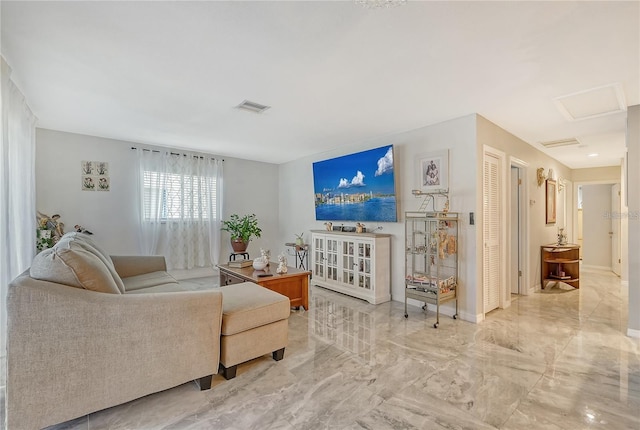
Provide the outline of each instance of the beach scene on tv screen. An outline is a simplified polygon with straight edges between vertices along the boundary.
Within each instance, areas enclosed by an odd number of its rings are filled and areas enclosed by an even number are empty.
[[[335,221],[366,221],[393,222],[397,221],[397,214],[393,157],[393,145],[382,147],[313,163],[314,189],[316,220]]]

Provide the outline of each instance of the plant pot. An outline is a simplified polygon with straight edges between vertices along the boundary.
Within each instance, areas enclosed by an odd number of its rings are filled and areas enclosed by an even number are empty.
[[[231,239],[231,245],[233,249],[233,251],[237,253],[241,253],[246,252],[246,250],[248,246],[248,242],[246,242],[241,239]]]

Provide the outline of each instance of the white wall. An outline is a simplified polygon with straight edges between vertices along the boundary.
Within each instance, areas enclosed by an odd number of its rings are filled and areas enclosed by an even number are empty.
[[[450,150],[449,182],[450,186],[450,211],[461,213],[459,248],[459,314],[462,319],[476,321],[477,305],[475,255],[476,241],[474,232],[476,227],[468,224],[469,212],[476,210],[476,187],[475,178],[477,167],[475,148],[475,114],[466,117],[410,131],[351,144],[338,149],[280,165],[279,189],[280,193],[280,242],[292,242],[295,238],[294,234],[305,231],[305,240],[310,241],[309,229],[324,229],[323,223],[315,220],[312,167],[313,162],[390,144],[394,145],[394,164],[400,220],[396,223],[370,223],[365,226],[370,229],[382,226],[382,233],[392,234],[391,291],[393,301],[404,301],[404,212],[418,209],[422,200],[411,195],[411,190],[417,188],[416,158],[420,154],[446,149]]]
[[[635,337],[640,337],[640,300],[640,170],[637,166],[640,166],[640,104],[628,108],[627,114],[628,118],[627,142],[628,154],[628,190],[628,250],[629,266],[628,271],[629,275],[628,334]]]
[[[608,232],[611,231],[611,219],[606,216],[611,210],[611,184],[582,185],[583,209],[583,265],[596,268],[607,269],[611,269],[611,239]]]
[[[621,159],[621,172],[619,181],[621,185],[620,189],[621,193],[621,208],[620,231],[621,264],[621,271],[620,275],[622,283],[628,285],[629,277],[629,269],[628,224],[628,216],[629,210],[627,204],[627,174],[624,159]]]
[[[620,181],[621,170],[621,166],[606,166],[608,167],[588,168],[576,169],[572,170],[572,174],[571,178],[574,183],[589,182],[612,183],[616,183]]]
[[[108,253],[123,255],[139,255],[137,220],[137,163],[135,153],[131,148],[136,143],[37,128],[36,143],[36,206],[39,211],[49,215],[58,213],[65,224],[65,231],[72,231],[74,224],[80,224],[94,233],[94,238]],[[277,237],[278,223],[278,166],[273,164],[225,158],[224,167],[224,190],[223,201],[225,218],[232,213],[256,213],[263,231],[263,237],[251,243],[249,250],[253,255],[258,253],[260,247],[274,243]],[[109,162],[111,188],[109,192],[81,191],[80,162],[83,160],[104,161]],[[230,248],[227,233],[222,232],[221,261],[226,261]]]

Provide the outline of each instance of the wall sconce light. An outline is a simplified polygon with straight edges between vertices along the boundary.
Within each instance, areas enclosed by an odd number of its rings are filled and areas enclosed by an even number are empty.
[[[537,169],[537,181],[538,187],[542,186],[547,178],[545,174],[545,169],[542,167],[541,167]]]
[[[559,179],[558,177],[558,192],[562,191],[565,187],[566,183],[566,181],[565,179],[560,177]]]

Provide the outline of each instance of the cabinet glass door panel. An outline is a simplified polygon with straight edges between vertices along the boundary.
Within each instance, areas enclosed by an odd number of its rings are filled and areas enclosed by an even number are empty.
[[[343,272],[342,282],[350,286],[355,286],[356,280],[357,278],[355,270],[356,268],[356,260],[355,253],[357,246],[355,242],[348,240],[344,240],[342,248],[343,250],[343,255],[342,274]]]
[[[325,257],[324,253],[325,247],[324,248],[325,241],[323,237],[314,237],[314,266],[313,275],[320,278],[324,278],[324,271]]]
[[[367,290],[371,290],[371,277],[367,275],[363,274],[359,274],[358,279],[358,287]]]
[[[346,284],[354,286],[355,282],[355,276],[353,271],[345,270],[343,270],[343,273],[342,282]]]
[[[338,280],[338,241],[334,239],[327,238],[326,242],[327,246],[326,258],[327,274],[327,279],[335,281]]]
[[[336,281],[338,277],[337,275],[338,273],[337,268],[333,267],[327,267],[327,279]]]

